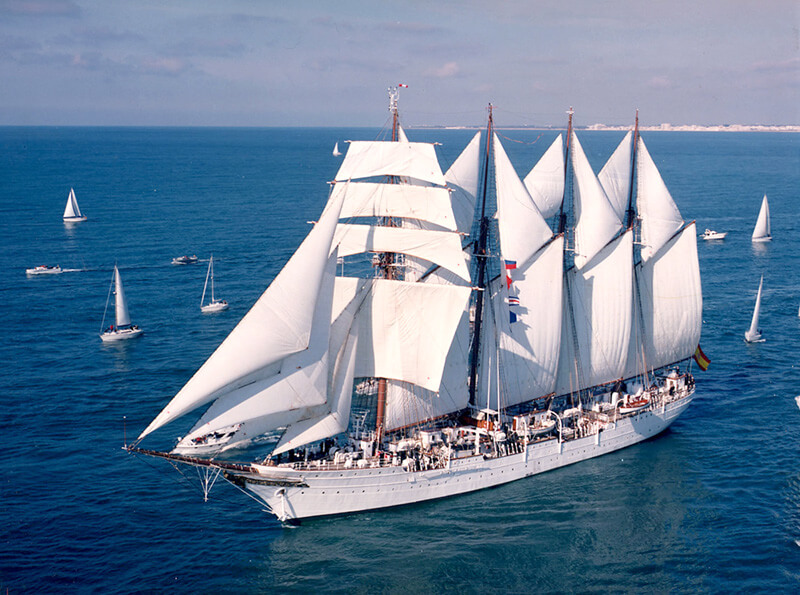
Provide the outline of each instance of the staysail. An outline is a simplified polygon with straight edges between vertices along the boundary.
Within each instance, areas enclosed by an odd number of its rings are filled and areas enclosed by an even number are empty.
[[[559,211],[563,199],[565,178],[564,173],[565,166],[563,140],[560,133],[544,154],[524,179],[524,183],[532,199],[545,219],[549,219]]]
[[[309,348],[313,315],[316,308],[322,281],[329,258],[330,248],[342,203],[340,198],[334,202],[329,202],[319,221],[262,296],[204,364],[144,431],[140,438],[182,415],[215,399],[224,393],[233,391],[272,376],[275,372],[274,365],[284,358]]]
[[[511,406],[551,393],[554,387],[561,337],[563,236],[553,237],[543,215],[517,175],[498,137],[494,135],[495,175],[498,225],[502,258],[503,281],[492,293],[500,364],[503,370],[503,388],[501,392],[504,406]]]

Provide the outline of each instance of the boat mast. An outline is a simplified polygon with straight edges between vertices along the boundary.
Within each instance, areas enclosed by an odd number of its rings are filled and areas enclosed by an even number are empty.
[[[570,157],[571,139],[574,111],[571,105],[568,111],[568,124],[565,156],[564,179],[564,193],[561,204],[559,214],[558,233],[561,234],[565,233],[566,229],[566,221],[565,204],[567,195],[568,167]]]
[[[381,443],[384,431],[386,411],[387,378],[378,378],[378,387],[376,421],[375,433],[377,446]],[[398,100],[399,92],[397,86],[388,88],[389,96],[389,109],[392,115],[391,141],[397,142],[399,121],[398,116]],[[395,254],[386,252],[382,254],[380,267],[384,279],[396,279]],[[384,217],[382,222],[383,226],[394,227],[397,225],[392,217]],[[396,183],[394,176],[390,176],[389,183]]]
[[[634,196],[634,187],[635,167],[637,155],[639,118],[638,117],[638,109],[636,109],[635,125],[632,142],[633,142],[630,171],[629,188],[628,207],[626,213],[626,226],[629,230],[634,225],[635,219],[635,212],[633,200]]]
[[[476,294],[475,317],[469,375],[469,403],[477,407],[477,372],[480,350],[480,343],[484,298],[486,283],[486,275],[488,238],[490,221],[486,213],[486,205],[489,182],[493,128],[493,117],[492,112],[493,106],[489,103],[488,112],[487,136],[483,172],[480,189],[481,203],[481,210],[479,232],[477,241],[473,246],[473,254],[477,267],[477,284],[478,290]]]

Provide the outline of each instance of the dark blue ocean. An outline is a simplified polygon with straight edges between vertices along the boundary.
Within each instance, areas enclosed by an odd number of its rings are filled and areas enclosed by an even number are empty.
[[[798,592],[800,588],[800,411],[794,401],[800,387],[800,135],[760,133],[642,133],[685,219],[729,234],[724,242],[698,244],[704,292],[703,348],[712,361],[708,372],[697,372],[697,397],[687,412],[662,436],[613,454],[494,489],[406,508],[314,521],[289,530],[229,484],[218,484],[205,504],[198,487],[161,461],[142,460],[121,450],[126,437],[139,433],[231,330],[282,267],[320,213],[340,161],[330,155],[335,141],[376,138],[376,129],[242,129],[0,128],[0,514],[0,590],[9,593],[81,593],[440,592]],[[98,338],[113,264],[120,267],[133,320],[146,335],[125,345],[104,346]],[[554,132],[502,131],[509,156],[523,176],[548,146]],[[198,310],[207,264],[172,267],[172,257],[195,253],[204,261],[214,252],[218,296],[232,303],[229,311],[209,317]],[[461,130],[408,130],[411,140],[435,140],[445,169],[474,134]],[[623,133],[585,131],[580,138],[597,171]],[[749,240],[764,192],[769,195],[774,241],[757,247]],[[760,275],[764,273],[762,325],[766,343],[744,344]],[[71,186],[88,221],[68,229],[60,219]],[[26,278],[25,269],[42,263],[80,270],[50,277]]]

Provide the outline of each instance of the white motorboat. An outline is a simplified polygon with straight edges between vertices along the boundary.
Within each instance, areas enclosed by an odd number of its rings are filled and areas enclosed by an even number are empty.
[[[718,232],[710,229],[706,229],[703,234],[700,235],[701,239],[706,240],[721,240],[725,238],[728,232]]]
[[[60,265],[50,266],[44,265],[40,265],[35,267],[26,269],[26,273],[28,276],[41,275],[48,275],[59,274],[63,272]]]

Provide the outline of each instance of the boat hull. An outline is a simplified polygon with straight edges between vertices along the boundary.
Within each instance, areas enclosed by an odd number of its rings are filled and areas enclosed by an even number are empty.
[[[218,302],[213,302],[206,305],[200,308],[202,313],[214,313],[223,311],[228,309],[229,306],[227,302],[223,301]]]
[[[100,337],[103,342],[115,342],[135,338],[140,336],[144,333],[140,327],[135,329],[126,329],[101,333]]]
[[[64,224],[65,223],[73,223],[82,222],[87,220],[87,216],[75,216],[71,217],[63,217]]]
[[[655,436],[667,428],[688,406],[692,399],[691,394],[675,401],[609,422],[602,430],[578,439],[560,441],[558,436],[528,444],[517,453],[488,458],[483,455],[473,455],[449,460],[447,467],[421,471],[407,471],[401,466],[331,470],[295,469],[284,467],[254,466],[258,473],[227,472],[226,478],[251,493],[282,521],[290,522],[317,517],[350,513],[422,502],[465,493],[503,484],[616,451]]]

